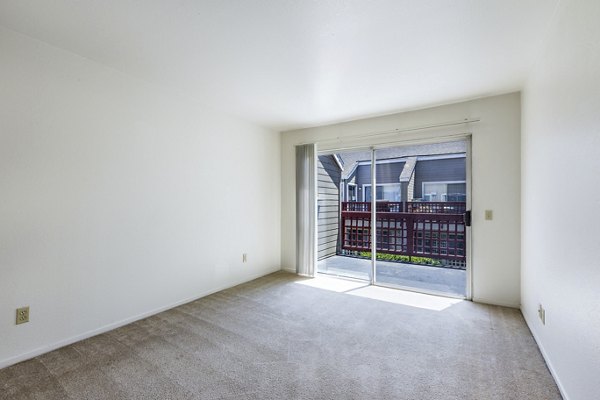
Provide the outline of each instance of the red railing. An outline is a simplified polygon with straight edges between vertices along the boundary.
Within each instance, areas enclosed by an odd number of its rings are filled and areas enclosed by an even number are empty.
[[[412,213],[429,213],[460,214],[464,214],[466,210],[466,202],[407,202],[406,205],[407,206],[406,211]]]
[[[466,235],[464,217],[465,203],[445,202],[428,203],[424,202],[415,203],[401,202],[396,203],[388,202],[377,202],[376,227],[376,250],[382,253],[435,258],[453,260],[465,260],[466,254]],[[342,233],[342,249],[353,251],[371,251],[371,220],[370,203],[343,202],[341,219]],[[397,212],[401,208],[410,212]]]
[[[397,202],[377,201],[377,212],[398,212],[421,213],[439,213],[462,214],[466,211],[466,202]],[[371,202],[342,202],[342,212],[347,211],[354,211],[371,212]]]

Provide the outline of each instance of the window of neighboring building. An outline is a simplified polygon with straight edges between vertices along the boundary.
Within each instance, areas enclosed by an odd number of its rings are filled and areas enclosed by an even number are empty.
[[[348,184],[348,201],[354,202],[357,201],[357,189],[356,184]]]
[[[376,187],[376,200],[381,201],[401,202],[401,187],[400,183],[396,184],[392,183],[393,184],[378,184]],[[363,201],[367,202],[371,202],[371,184],[364,184],[363,187]]]
[[[463,181],[451,181],[449,182],[423,182],[422,195],[424,201],[451,201],[462,202],[466,201],[466,183]]]

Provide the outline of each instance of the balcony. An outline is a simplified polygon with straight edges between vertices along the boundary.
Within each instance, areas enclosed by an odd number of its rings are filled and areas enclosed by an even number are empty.
[[[464,217],[466,209],[466,202],[397,202],[377,201],[376,206],[376,240],[377,262],[376,279],[378,283],[411,288],[424,291],[442,293],[458,296],[466,296],[466,229]],[[371,273],[371,242],[372,204],[368,202],[342,202],[339,223],[338,248],[335,255],[319,260],[318,270],[321,272],[368,280]]]
[[[440,266],[451,266],[464,268],[466,260],[466,234],[464,216],[467,205],[463,202],[376,202],[376,253],[403,256],[394,258],[411,263],[416,260],[420,261],[424,258],[436,259]],[[342,202],[341,223],[341,255],[360,255],[365,252],[370,252],[372,248],[371,239],[371,202]]]

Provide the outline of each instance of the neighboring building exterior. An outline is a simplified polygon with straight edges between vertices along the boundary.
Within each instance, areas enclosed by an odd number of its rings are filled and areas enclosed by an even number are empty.
[[[339,227],[340,205],[340,193],[342,165],[336,155],[318,156],[318,165],[317,178],[318,182],[317,199],[318,233],[318,260],[337,254],[335,253],[339,251]]]
[[[376,170],[377,182],[375,193],[378,201],[402,202],[429,201],[455,201],[464,202],[466,198],[466,144],[461,142],[426,145],[378,150],[378,158]],[[353,152],[318,156],[318,259],[322,259],[339,253],[340,247],[339,229],[341,202],[370,202],[373,191],[371,185],[371,169],[370,152]]]
[[[453,154],[396,158],[377,161],[376,175],[377,181],[376,196],[377,200],[394,202],[407,201],[466,201],[466,155],[462,154]],[[371,161],[358,161],[353,168],[349,170],[347,174],[342,174],[342,201],[354,201],[367,202],[371,201],[372,192],[371,183]]]
[[[414,188],[413,199],[420,199],[423,201],[466,201],[466,159],[465,154],[454,154],[456,155],[419,157],[414,173]]]

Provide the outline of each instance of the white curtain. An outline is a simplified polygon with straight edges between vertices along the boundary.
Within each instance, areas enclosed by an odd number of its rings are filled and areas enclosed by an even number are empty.
[[[296,146],[296,272],[301,275],[313,277],[315,273],[317,260],[316,243],[317,216],[316,215],[316,175],[317,167],[316,144],[308,144],[304,145]]]

